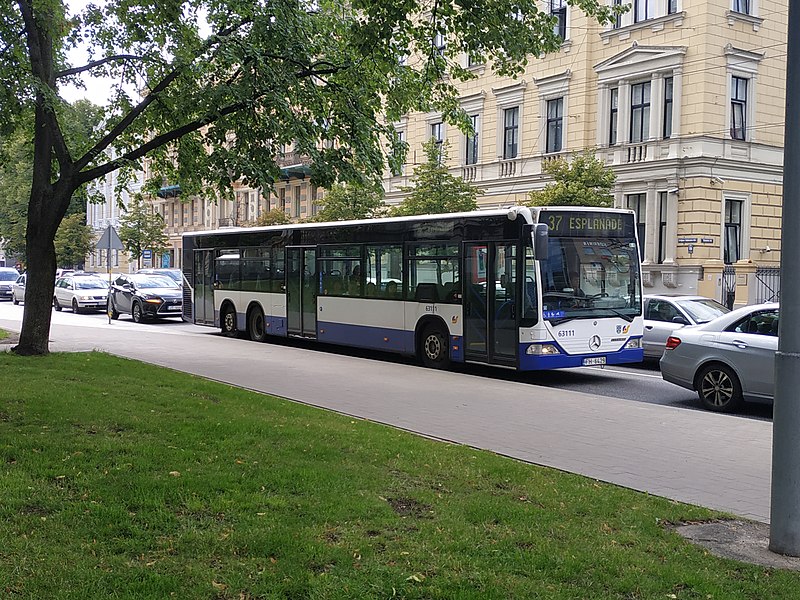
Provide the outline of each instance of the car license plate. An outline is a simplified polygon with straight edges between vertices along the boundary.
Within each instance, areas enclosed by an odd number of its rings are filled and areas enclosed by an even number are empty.
[[[600,356],[598,357],[589,357],[583,359],[583,366],[604,365],[606,364],[606,356]]]
[[[182,306],[178,305],[173,305],[175,306],[169,306],[167,309],[171,311],[176,311],[181,310]]]

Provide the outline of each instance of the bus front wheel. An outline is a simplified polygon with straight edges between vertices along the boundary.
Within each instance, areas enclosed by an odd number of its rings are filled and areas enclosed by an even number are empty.
[[[430,368],[443,369],[448,367],[450,363],[448,335],[444,332],[440,326],[430,325],[424,329],[421,345],[421,358],[424,365]]]
[[[236,321],[236,314],[232,306],[228,305],[223,311],[221,317],[221,330],[222,334],[230,337],[235,336],[237,332]]]
[[[257,342],[266,342],[265,320],[263,311],[259,308],[253,308],[250,312],[248,319],[248,332],[251,340]]]

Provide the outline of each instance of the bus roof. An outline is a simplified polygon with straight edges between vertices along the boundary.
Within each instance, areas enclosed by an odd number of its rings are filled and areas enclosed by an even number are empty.
[[[503,208],[481,209],[475,211],[452,213],[443,213],[419,215],[338,221],[291,223],[287,224],[255,227],[233,226],[210,230],[187,232],[183,233],[183,237],[192,237],[237,232],[255,232],[307,228],[338,226],[347,226],[370,223],[413,222],[423,220],[428,221],[481,215],[482,216],[493,216],[508,215],[510,220],[514,220],[518,214],[524,217],[526,212],[532,213],[538,211],[554,210],[563,211],[584,211],[618,213],[633,213],[630,209],[596,207],[586,206],[553,206],[531,207],[513,205]]]

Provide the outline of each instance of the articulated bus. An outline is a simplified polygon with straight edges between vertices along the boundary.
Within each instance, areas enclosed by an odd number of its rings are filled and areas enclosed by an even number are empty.
[[[183,236],[184,274],[189,285],[184,288],[183,318],[189,322],[217,327],[228,336],[245,331],[253,341],[267,341],[271,336],[306,338],[322,342],[418,356],[426,366],[442,368],[452,363],[474,362],[526,370],[640,362],[643,358],[641,340],[643,331],[641,277],[635,222],[633,211],[582,207],[513,207],[508,209],[327,223],[310,223],[189,233]]]

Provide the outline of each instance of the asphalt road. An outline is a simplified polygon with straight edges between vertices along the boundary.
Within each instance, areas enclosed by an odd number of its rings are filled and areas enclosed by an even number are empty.
[[[524,383],[638,402],[656,404],[691,410],[703,410],[695,393],[666,382],[661,378],[657,362],[649,361],[640,365],[601,367],[581,367],[572,369],[522,373],[511,370],[475,365],[456,365],[454,370],[484,378]],[[110,324],[105,313],[74,314],[68,309],[53,313],[53,324],[60,324],[87,327],[144,330],[150,330],[173,335],[219,335],[215,328],[197,326],[183,322],[179,319],[165,319],[156,323],[136,324],[131,321],[129,316],[121,316],[119,320]],[[300,340],[275,340],[270,343],[312,350],[321,354],[336,354],[412,365],[417,363],[413,358],[397,356],[393,354],[317,344]],[[770,406],[753,404],[746,406],[738,415],[758,419],[772,419],[772,410]],[[13,306],[10,302],[0,302],[0,320],[21,321],[23,306]]]

